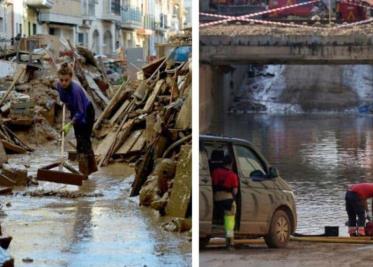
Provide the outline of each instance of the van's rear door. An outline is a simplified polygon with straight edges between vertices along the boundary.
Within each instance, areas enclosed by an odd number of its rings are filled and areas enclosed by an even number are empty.
[[[199,171],[200,171],[199,176],[199,205],[200,237],[205,237],[211,234],[213,213],[213,197],[211,177],[210,175],[207,152],[203,150],[200,150]]]

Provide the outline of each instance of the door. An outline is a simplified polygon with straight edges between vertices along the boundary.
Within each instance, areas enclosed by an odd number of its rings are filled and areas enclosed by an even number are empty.
[[[206,150],[200,150],[199,155],[200,153],[199,166],[199,203],[200,233],[200,237],[204,237],[211,234],[213,214],[213,198],[212,185],[209,168],[208,159],[208,155]]]
[[[255,151],[248,147],[240,145],[234,145],[234,153],[236,158],[238,175],[240,179],[241,195],[241,216],[240,233],[245,234],[265,234],[268,230],[269,222],[272,216],[271,212],[272,212],[273,199],[272,192],[273,188],[270,181],[262,181],[253,180],[251,174],[255,171],[260,171],[266,175],[267,175],[267,167],[264,162],[257,154]]]

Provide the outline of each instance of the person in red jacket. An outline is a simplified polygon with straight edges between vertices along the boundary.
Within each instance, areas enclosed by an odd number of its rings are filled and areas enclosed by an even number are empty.
[[[366,212],[368,211],[367,198],[373,198],[373,183],[361,183],[359,184],[354,184],[349,186],[345,196],[346,204],[346,209],[348,216],[349,220],[348,221],[349,231],[350,236],[355,236],[356,234],[360,236],[365,236],[365,230]]]
[[[212,179],[214,194],[214,200],[215,210],[219,219],[224,219],[224,225],[226,236],[226,244],[229,249],[233,249],[234,231],[235,221],[236,207],[235,200],[237,195],[238,189],[238,183],[239,183],[237,174],[232,170],[232,159],[230,155],[225,155],[223,162],[223,166],[218,166],[212,170]]]

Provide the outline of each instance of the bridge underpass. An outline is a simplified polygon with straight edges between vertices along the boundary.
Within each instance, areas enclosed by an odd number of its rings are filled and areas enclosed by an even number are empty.
[[[200,126],[201,132],[219,132],[219,125],[224,125],[223,118],[227,111],[232,92],[236,90],[242,80],[244,69],[238,66],[253,64],[289,64],[306,65],[310,64],[347,65],[366,64],[373,65],[373,25],[356,26],[348,29],[339,28],[331,30],[326,27],[324,31],[307,29],[282,28],[254,25],[222,25],[204,28],[200,29]]]

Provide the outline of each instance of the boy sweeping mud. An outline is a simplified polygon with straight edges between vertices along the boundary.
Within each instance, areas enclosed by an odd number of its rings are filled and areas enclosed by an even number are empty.
[[[79,171],[86,176],[98,170],[97,168],[91,141],[91,137],[95,116],[93,105],[88,99],[80,85],[72,80],[73,72],[70,66],[65,62],[58,71],[58,76],[59,80],[57,84],[57,88],[61,101],[66,105],[70,112],[71,122],[64,124],[63,130],[66,136],[73,126],[77,144],[76,145],[79,163]]]

